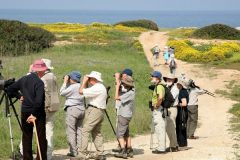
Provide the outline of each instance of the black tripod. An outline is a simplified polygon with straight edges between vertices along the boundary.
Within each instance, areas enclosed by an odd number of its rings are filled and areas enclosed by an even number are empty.
[[[2,96],[0,100],[0,106],[5,99],[5,115],[8,119],[10,137],[10,141],[11,145],[12,156],[11,156],[13,160],[17,159],[17,156],[14,151],[13,136],[11,121],[11,118],[10,105],[12,109],[16,118],[21,129],[22,131],[22,126],[18,117],[18,115],[15,108],[14,103],[16,103],[17,99],[13,101],[12,100],[8,95],[6,91],[7,90],[3,90],[3,92]]]

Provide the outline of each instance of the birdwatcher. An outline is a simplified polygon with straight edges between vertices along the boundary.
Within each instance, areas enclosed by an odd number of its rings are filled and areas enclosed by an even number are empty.
[[[79,153],[78,158],[83,159],[89,158],[88,157],[87,153],[88,154],[87,150],[88,144],[88,140],[90,133],[92,136],[93,142],[96,148],[96,155],[94,158],[98,160],[104,160],[107,158],[106,157],[103,153],[103,138],[101,133],[101,129],[102,123],[104,119],[104,111],[106,108],[107,91],[104,85],[103,86],[103,81],[101,77],[101,73],[94,71],[91,72],[91,73],[85,76],[84,76],[82,84],[79,91],[80,95],[83,95],[89,101],[88,108],[86,111],[85,116],[82,132],[82,142]]]
[[[66,112],[66,132],[68,143],[70,148],[68,154],[67,152],[67,156],[74,157],[78,156],[78,150],[81,146],[82,140],[81,141],[82,135],[82,126],[85,113],[84,97],[83,96],[79,94],[79,89],[81,85],[80,82],[81,75],[79,71],[73,71],[69,74],[64,76],[63,83],[60,90],[60,95],[66,98],[64,108],[65,113]]]
[[[117,137],[119,141],[120,145],[120,149],[118,153],[118,154],[115,155],[115,157],[127,159],[125,158],[129,157],[133,158],[133,151],[131,143],[131,139],[129,133],[129,124],[132,118],[134,110],[134,106],[135,92],[133,79],[130,75],[121,80],[121,78],[119,74],[115,74],[116,82],[115,98],[116,102],[117,110]]]

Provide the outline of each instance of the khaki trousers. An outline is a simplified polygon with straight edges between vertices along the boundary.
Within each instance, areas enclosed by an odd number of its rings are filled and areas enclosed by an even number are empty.
[[[198,117],[198,105],[190,105],[192,106],[188,106],[188,114],[187,129],[187,135],[188,137],[194,135],[195,131],[197,127]]]
[[[170,143],[170,147],[174,147],[178,146],[177,138],[176,133],[176,121],[177,111],[177,107],[172,107],[168,109],[168,116],[166,116],[167,125],[166,126],[166,131],[169,138]]]
[[[89,135],[91,134],[93,141],[94,144],[96,148],[96,150],[98,154],[102,154],[104,148],[103,147],[103,137],[101,133],[101,126],[104,119],[104,110],[95,108],[94,107],[90,107],[86,110],[85,115],[85,117],[83,126],[82,131],[82,142],[80,150],[80,154],[85,155],[87,154],[88,143]]]

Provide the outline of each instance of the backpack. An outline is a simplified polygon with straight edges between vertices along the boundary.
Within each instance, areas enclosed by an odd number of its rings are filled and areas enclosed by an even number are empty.
[[[171,68],[176,68],[176,61],[175,60],[171,60],[169,66]]]
[[[172,94],[170,90],[166,85],[160,84],[159,85],[162,85],[164,87],[165,93],[164,99],[161,105],[162,105],[163,108],[168,108],[172,107],[175,100],[174,99]],[[157,89],[156,89],[158,85],[157,86],[155,87],[155,91],[157,94]]]

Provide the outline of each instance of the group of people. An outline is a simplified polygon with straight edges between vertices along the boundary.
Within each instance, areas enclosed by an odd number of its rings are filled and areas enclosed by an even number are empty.
[[[153,126],[154,134],[157,138],[157,145],[152,152],[154,154],[163,154],[167,152],[175,152],[187,149],[188,144],[187,139],[195,139],[197,138],[194,134],[197,127],[198,115],[198,96],[202,94],[206,93],[206,91],[201,89],[195,85],[192,80],[183,75],[178,78],[171,74],[162,77],[162,74],[158,71],[154,71],[151,75],[152,77],[151,82],[154,86],[152,95],[152,99],[151,103],[152,107]],[[169,91],[174,99],[170,108],[165,108],[163,105],[166,100],[166,95]],[[166,132],[171,143],[168,148],[166,146]],[[163,78],[164,84],[162,81]]]
[[[53,149],[53,133],[54,115],[60,109],[59,94],[65,98],[64,110],[66,114],[66,120],[65,118],[67,140],[70,148],[67,156],[83,159],[93,158],[100,160],[105,160],[103,144],[103,138],[101,132],[101,128],[107,104],[108,95],[107,90],[103,84],[102,76],[100,72],[94,71],[84,76],[81,82],[82,74],[78,71],[73,71],[63,77],[63,83],[59,91],[56,77],[52,71],[54,69],[51,65],[51,60],[47,59],[38,59],[32,64],[28,73],[7,88],[7,92],[10,97],[16,97],[20,100],[21,106],[22,142],[20,146],[24,160],[33,160],[32,149],[33,123],[36,123],[36,130],[38,134],[40,153],[38,151],[36,160],[40,160],[40,154],[43,160],[51,160]],[[158,146],[151,153],[158,154],[165,153],[168,151],[178,151],[180,147],[187,147],[187,138],[196,139],[194,133],[197,127],[198,109],[198,95],[202,94],[205,92],[193,86],[191,81],[184,76],[177,78],[172,74],[168,76],[164,76],[158,71],[154,71],[151,75],[151,82],[154,86],[152,97],[152,112],[155,136],[157,136]],[[116,133],[118,141],[118,149],[113,149],[116,158],[124,158],[133,157],[133,150],[131,142],[129,126],[134,113],[135,91],[135,86],[133,78],[133,71],[130,69],[125,69],[120,73],[114,75],[115,81]],[[167,109],[163,107],[168,88],[174,99],[174,103]],[[90,134],[92,136],[92,140],[96,148],[96,152],[92,153],[88,151],[88,143]],[[166,132],[170,140],[170,146],[166,149]],[[161,82],[163,78],[165,83]]]
[[[7,88],[8,96],[12,98],[15,97],[19,99],[21,103],[22,142],[20,144],[20,151],[24,160],[33,160],[32,147],[32,143],[34,123],[36,124],[36,131],[38,136],[39,148],[36,159],[51,160],[52,158],[53,144],[53,133],[54,115],[59,109],[60,105],[59,98],[59,94],[65,98],[64,110],[66,114],[66,120],[65,118],[67,140],[70,148],[67,156],[74,157],[81,159],[85,159],[92,158],[100,160],[107,159],[103,153],[103,138],[101,132],[101,128],[107,104],[107,91],[103,83],[101,72],[93,71],[89,74],[84,76],[81,83],[81,73],[78,71],[73,71],[71,72],[63,78],[63,83],[59,91],[56,77],[52,71],[51,60],[47,59],[38,59],[31,65],[28,73]],[[115,96],[116,104],[117,130],[116,135],[119,142],[119,149],[116,157],[122,158],[133,157],[133,150],[131,146],[131,139],[129,135],[129,126],[134,110],[134,104],[135,94],[134,83],[131,69],[126,69],[119,73],[115,73],[116,85]],[[96,148],[96,153],[93,154],[88,151],[88,143],[90,134],[92,136],[92,140]]]
[[[164,64],[169,66],[170,72],[171,74],[175,75],[176,71],[177,65],[175,58],[175,52],[173,47],[171,47],[165,46],[163,52],[163,54]],[[157,43],[151,50],[153,57],[153,61],[154,67],[158,66],[160,65],[159,60],[159,56],[161,52],[160,48],[159,47]]]

